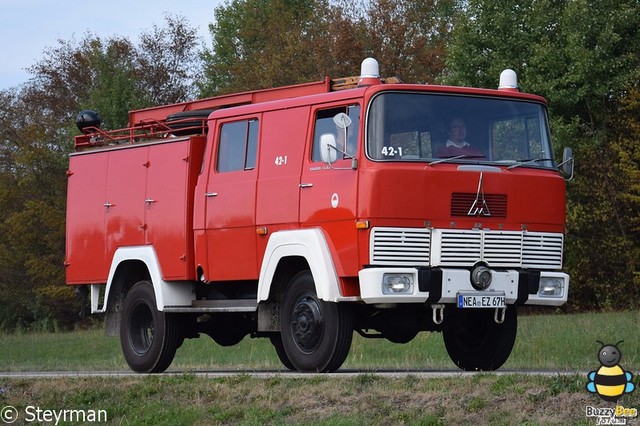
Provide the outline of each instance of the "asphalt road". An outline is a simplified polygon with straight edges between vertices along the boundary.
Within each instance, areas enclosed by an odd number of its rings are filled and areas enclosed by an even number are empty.
[[[173,370],[160,374],[164,376],[180,376],[186,374],[193,375],[197,377],[213,378],[228,377],[243,375],[255,378],[271,378],[275,377],[286,378],[306,378],[315,377],[348,378],[365,374],[391,378],[403,378],[409,376],[420,378],[465,377],[481,374],[509,375],[554,376],[586,375],[587,371],[513,370],[500,370],[492,372],[468,372],[457,370],[340,370],[334,373],[321,373],[323,374],[293,372],[285,370],[228,370],[210,371]],[[157,376],[157,374],[141,374],[130,371],[29,371],[25,372],[0,372],[0,378],[24,378],[28,379],[49,378],[112,378],[142,376]]]

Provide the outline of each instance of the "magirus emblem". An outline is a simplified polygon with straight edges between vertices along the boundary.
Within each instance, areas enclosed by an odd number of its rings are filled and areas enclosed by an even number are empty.
[[[492,216],[490,211],[487,203],[485,197],[483,182],[483,173],[481,172],[480,174],[476,196],[476,197],[467,214],[469,216]]]

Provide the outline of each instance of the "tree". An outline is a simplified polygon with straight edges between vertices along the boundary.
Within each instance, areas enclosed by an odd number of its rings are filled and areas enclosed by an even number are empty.
[[[10,329],[20,326],[69,327],[77,320],[78,307],[71,287],[65,286],[64,260],[66,192],[68,155],[72,149],[73,136],[78,133],[74,121],[76,114],[84,108],[96,109],[101,115],[106,128],[127,126],[129,110],[149,106],[158,101],[179,102],[191,95],[191,87],[198,66],[194,30],[177,18],[167,18],[167,28],[153,27],[153,32],[142,34],[140,46],[136,46],[126,38],[114,37],[105,40],[88,33],[79,41],[59,41],[57,47],[45,51],[42,59],[30,68],[32,79],[19,88],[0,92],[0,236],[0,329]]]
[[[324,19],[328,13],[328,4],[322,0],[234,0],[225,6],[218,7],[215,11],[215,23],[209,26],[213,39],[213,49],[204,53],[204,60],[206,64],[205,80],[201,85],[201,91],[206,95],[234,92],[293,84],[300,82],[319,79],[324,77],[315,66],[314,60],[318,58],[313,47],[320,48],[324,45],[314,42],[326,34],[327,23]]]
[[[72,305],[73,298],[42,299],[42,290],[64,283],[64,197],[66,161],[63,150],[52,141],[56,132],[41,105],[21,96],[15,90],[1,93],[0,118],[0,157],[2,161],[0,168],[0,180],[2,187],[0,194],[0,257],[0,328],[11,328],[21,324],[26,325],[37,321],[52,320],[50,308],[55,308],[61,319],[68,316],[74,309]],[[72,296],[73,292],[68,289],[63,294]]]
[[[459,11],[458,1],[452,0],[377,0],[370,3],[365,19],[367,50],[380,61],[387,73],[400,76],[404,82],[419,83],[434,83],[444,69],[446,54],[446,46],[450,38],[454,21]]]
[[[406,82],[433,82],[444,66],[445,45],[452,30],[452,16],[458,9],[457,0],[378,0],[356,3],[344,1],[330,3],[325,0],[236,0],[215,10],[216,22],[210,26],[214,47],[204,53],[206,68],[205,77],[200,86],[203,95],[210,95],[286,85],[322,79],[326,76],[339,77],[358,75],[361,61],[368,56],[376,57],[381,65],[381,72],[386,75],[400,75]]]
[[[577,181],[573,200],[574,206],[568,211],[571,222],[570,255],[569,260],[575,280],[582,285],[578,288],[579,306],[590,308],[614,308],[635,309],[640,299],[640,143],[640,88],[637,83],[628,86],[628,91],[618,99],[617,115],[607,124],[610,129],[607,142],[582,147],[581,162],[585,164],[580,173],[590,173]]]
[[[182,102],[197,97],[197,91],[194,84],[198,76],[201,65],[199,53],[197,47],[198,38],[196,29],[190,26],[184,17],[165,15],[165,26],[161,27],[154,25],[151,31],[143,32],[140,37],[140,45],[136,50],[135,58],[136,64],[136,76],[138,91],[145,96],[144,103],[148,105],[158,105]]]
[[[85,34],[81,40],[59,40],[57,47],[46,51],[43,59],[29,69],[33,76],[28,89],[32,96],[37,96],[49,113],[58,117],[62,127],[82,109],[93,109],[99,112],[106,128],[119,128],[127,126],[129,110],[185,101],[195,96],[194,84],[200,64],[197,49],[197,37],[195,29],[189,27],[184,18],[166,15],[164,27],[153,26],[152,30],[141,34],[140,45],[136,46],[126,38],[115,36],[104,40],[90,33]]]
[[[549,100],[551,108],[569,122],[575,117],[592,132],[604,126],[610,113],[615,112],[615,100],[633,77],[640,63],[639,48],[640,7],[635,0],[562,1],[554,0],[501,1],[484,0],[469,3],[465,12],[457,21],[447,60],[446,82],[484,87],[496,87],[499,73],[506,68],[512,68],[518,73],[521,86],[525,91],[541,94]]]

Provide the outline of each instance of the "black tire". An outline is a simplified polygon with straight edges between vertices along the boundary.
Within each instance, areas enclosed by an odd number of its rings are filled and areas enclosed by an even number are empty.
[[[505,313],[505,318],[503,324],[497,324],[494,319],[494,309],[459,309],[453,306],[447,306],[444,319],[443,337],[446,349],[452,361],[460,368],[467,371],[492,371],[501,367],[507,360],[515,343],[517,328],[517,316],[515,306],[509,306]]]
[[[152,284],[147,281],[140,281],[132,287],[125,297],[120,327],[120,338],[122,350],[126,361],[132,370],[141,373],[159,373],[165,371],[173,360],[177,349],[182,343],[183,339],[180,330],[180,323],[178,317],[174,314],[167,314],[157,310],[155,296]]]
[[[275,334],[269,337],[270,341],[274,348],[279,359],[284,366],[289,370],[294,371],[296,370],[287,355],[283,345],[281,335],[279,334]]]
[[[295,275],[286,288],[280,309],[281,315],[281,339],[287,358],[295,369],[301,372],[330,372],[338,370],[346,358],[350,349],[353,332],[353,317],[349,305],[322,301],[316,295],[313,277],[309,271],[304,271]]]
[[[166,118],[165,123],[172,131],[175,136],[182,136],[194,134],[201,134],[203,129],[206,133],[206,123],[204,123],[213,110],[214,109],[201,110],[185,111],[172,114]]]

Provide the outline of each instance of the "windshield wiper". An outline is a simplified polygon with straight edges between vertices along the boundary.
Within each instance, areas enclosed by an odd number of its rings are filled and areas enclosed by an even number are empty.
[[[481,158],[485,158],[484,156],[461,154],[463,155],[459,155],[445,158],[428,163],[428,165],[433,165],[447,162],[465,158],[466,159]]]
[[[522,160],[518,160],[517,163],[507,167],[507,169],[511,169],[519,167],[525,165],[543,161],[551,161],[554,159],[548,158],[536,158],[534,159]]]

